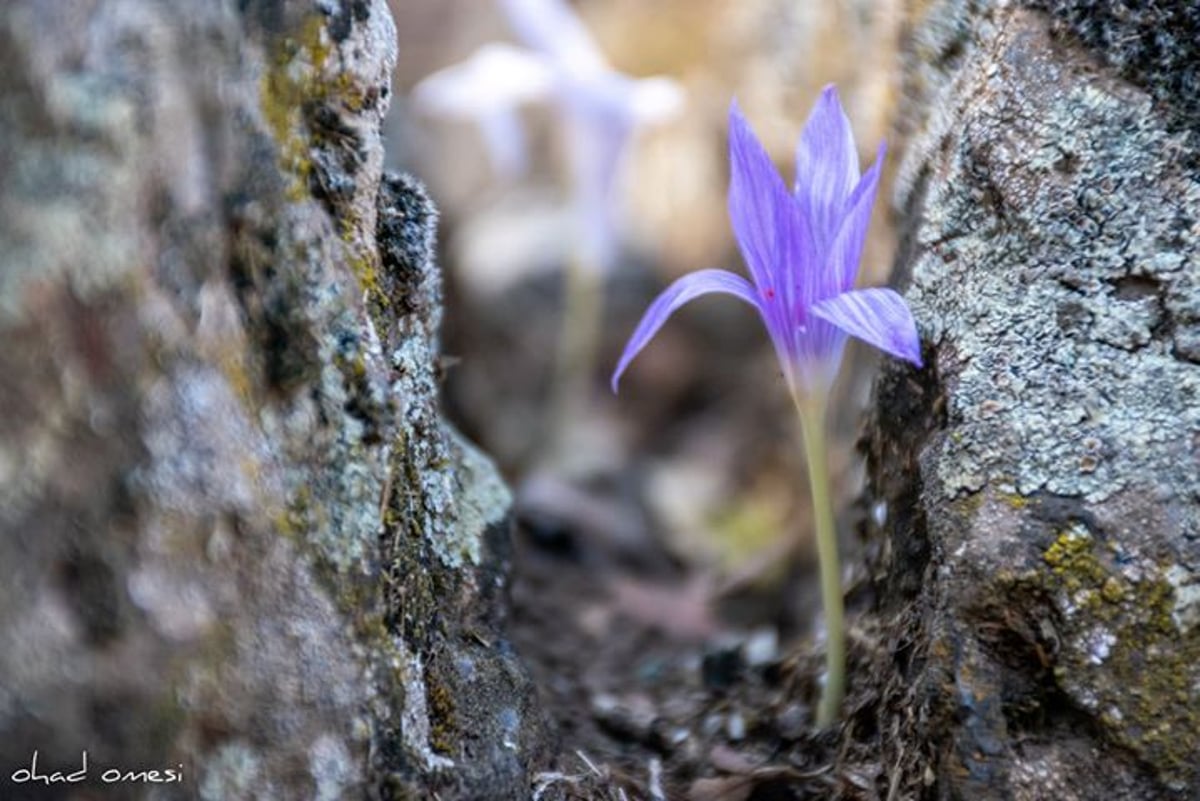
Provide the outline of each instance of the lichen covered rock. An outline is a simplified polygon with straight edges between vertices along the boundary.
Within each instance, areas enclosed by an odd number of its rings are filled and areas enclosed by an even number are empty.
[[[1200,372],[1197,290],[1200,277],[1200,178],[1193,108],[1173,104],[1169,73],[1191,82],[1195,63],[1164,38],[1165,55],[1147,72],[1116,51],[1123,39],[1074,38],[1107,23],[1120,3],[1033,3],[1058,17],[1011,2],[923,3],[909,44],[907,143],[897,195],[906,240],[898,263],[928,348],[928,368],[916,376],[893,368],[880,381],[868,448],[873,493],[889,507],[880,565],[882,613],[896,651],[877,676],[886,701],[878,726],[896,732],[883,763],[901,766],[895,781],[933,798],[1191,798],[1200,793]]]
[[[0,689],[0,797],[18,798],[39,788],[10,782],[37,749],[42,770],[75,769],[87,749],[95,787],[104,768],[178,768],[182,781],[157,785],[159,798],[524,798],[544,743],[530,684],[504,638],[501,614],[509,498],[490,462],[444,423],[437,408],[437,336],[441,299],[432,243],[436,214],[421,189],[404,176],[384,176],[381,128],[395,55],[393,22],[383,1],[214,3],[119,0],[73,8],[37,2],[8,3],[0,14],[0,333]]]

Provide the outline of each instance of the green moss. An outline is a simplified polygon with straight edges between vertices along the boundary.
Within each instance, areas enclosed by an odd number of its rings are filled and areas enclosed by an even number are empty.
[[[444,754],[454,754],[458,735],[457,714],[453,690],[437,678],[434,671],[427,670],[425,678],[427,706],[430,724],[430,745],[434,750]]]
[[[384,513],[386,551],[383,555],[388,572],[386,607],[386,615],[390,629],[401,634],[412,647],[419,649],[429,642],[434,632],[431,628],[440,617],[433,571],[428,568],[428,546],[418,523],[422,516],[416,488],[420,486],[418,469],[412,462],[406,437],[402,433],[396,437],[387,469],[392,482]]]

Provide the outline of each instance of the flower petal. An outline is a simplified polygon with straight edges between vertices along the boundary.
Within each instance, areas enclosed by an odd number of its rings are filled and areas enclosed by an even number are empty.
[[[796,334],[795,356],[795,374],[800,388],[808,393],[817,393],[827,396],[837,375],[842,360],[847,334],[839,327],[815,315],[811,315],[808,324]]]
[[[609,70],[607,62],[589,32],[569,5],[561,0],[500,0],[500,4],[514,32],[528,46],[556,62],[561,69],[577,76],[602,72]]]
[[[619,379],[631,361],[649,342],[674,311],[689,301],[702,295],[716,292],[734,295],[761,310],[758,294],[746,279],[728,271],[716,269],[706,269],[685,275],[674,282],[657,297],[647,310],[627,343],[612,377],[611,384],[613,391],[617,392]]]
[[[632,134],[632,122],[620,107],[590,106],[582,102],[570,105],[571,113],[565,116],[564,123],[571,142],[568,152],[573,190],[572,202],[581,258],[588,264],[602,270],[609,270],[619,252],[617,207],[613,197],[623,165],[627,142]]]
[[[761,292],[773,289],[779,276],[774,273],[778,269],[777,222],[784,209],[790,213],[792,202],[781,177],[734,101],[729,111],[729,138],[731,173],[728,206],[733,228],[754,283]]]
[[[841,107],[835,86],[830,85],[823,90],[806,123],[797,145],[795,193],[798,200],[808,209],[820,251],[824,251],[834,238],[848,198],[859,180],[858,155],[849,121]]]
[[[554,83],[553,68],[541,55],[506,44],[492,43],[482,47],[466,60],[435,72],[421,80],[413,89],[413,99],[419,109],[430,113],[470,118],[499,109],[510,109],[525,102],[550,98]]]
[[[484,46],[466,60],[429,75],[414,87],[413,98],[416,107],[424,112],[474,121],[479,126],[493,167],[503,178],[511,178],[523,172],[526,165],[526,143],[521,122],[517,114],[518,106],[526,102],[550,98],[554,85],[552,69],[540,55],[508,45],[495,43]]]
[[[921,367],[920,344],[914,320],[906,303],[900,295],[889,289],[873,288],[843,293],[815,304],[813,308],[814,315],[837,326],[846,332],[897,357]]]
[[[816,301],[830,296],[837,291],[825,260],[816,249],[816,239],[812,230],[811,221],[805,211],[786,195],[775,204],[774,224],[776,239],[775,263],[772,268],[772,285],[781,285],[789,326],[807,326],[809,321],[809,307]]]
[[[635,80],[629,106],[635,119],[641,124],[654,125],[666,122],[679,116],[683,109],[686,101],[686,94],[681,84],[670,78],[662,76],[652,76]]]
[[[512,180],[526,173],[528,166],[528,154],[527,143],[522,123],[513,109],[497,109],[490,112],[480,112],[478,122],[485,147],[494,170],[504,180]]]
[[[829,261],[836,278],[836,292],[849,291],[854,286],[880,178],[883,160],[886,154],[886,143],[881,143],[874,163],[858,182],[846,204],[846,208],[830,250]]]

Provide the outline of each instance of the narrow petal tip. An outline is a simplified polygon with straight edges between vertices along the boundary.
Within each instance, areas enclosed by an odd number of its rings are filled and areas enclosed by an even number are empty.
[[[910,363],[915,367],[919,369],[924,367],[924,363],[921,354],[921,344],[918,336],[910,339],[903,343],[897,343],[901,349],[897,355],[902,359]]]
[[[705,269],[683,276],[671,284],[650,304],[626,345],[616,367],[610,383],[614,393],[618,391],[619,379],[631,362],[649,342],[675,310],[694,298],[711,293],[720,293],[732,295],[748,303],[761,311],[757,295],[750,283],[740,276],[723,270]]]
[[[728,113],[728,117],[730,128],[730,135],[732,136],[735,122],[740,126],[749,126],[747,122],[736,97],[734,97],[731,101]]]
[[[823,247],[828,247],[846,210],[846,205],[860,177],[857,149],[849,120],[841,104],[835,86],[829,85],[822,92],[815,103],[801,132],[796,149],[796,175],[793,192],[806,208],[813,221],[813,232]]]

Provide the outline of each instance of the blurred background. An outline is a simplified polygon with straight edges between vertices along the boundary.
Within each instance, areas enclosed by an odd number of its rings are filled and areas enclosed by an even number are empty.
[[[414,100],[414,90],[427,76],[465,61],[488,42],[523,43],[493,0],[391,0],[401,42],[389,132],[391,165],[420,177],[441,209],[440,249],[447,301],[443,330],[445,405],[456,423],[496,459],[517,494],[516,639],[550,694],[559,693],[565,709],[621,686],[618,674],[667,675],[663,661],[704,660],[714,642],[757,637],[781,654],[820,625],[806,479],[795,415],[767,337],[753,310],[727,297],[705,298],[679,311],[629,369],[616,396],[607,387],[617,356],[647,305],[672,279],[701,268],[720,267],[746,274],[727,217],[727,113],[734,97],[791,185],[796,139],[821,88],[835,82],[855,132],[864,169],[883,138],[896,150],[890,125],[898,90],[897,45],[903,24],[898,0],[579,0],[569,3],[614,70],[636,77],[665,76],[677,82],[686,99],[676,115],[633,133],[611,188],[615,259],[605,274],[602,336],[585,403],[569,421],[568,447],[548,456],[550,386],[562,324],[563,277],[579,232],[571,223],[570,135],[552,104],[529,102],[518,111],[531,154],[526,172],[504,176],[489,159],[481,129],[464,118],[431,113]],[[860,501],[862,470],[853,446],[877,356],[851,343],[831,407],[831,465],[852,605],[857,584],[854,530],[870,506]],[[888,199],[897,159],[889,154],[860,274],[861,285],[887,284],[895,242]]]
[[[745,273],[726,213],[728,106],[734,96],[790,184],[795,140],[821,87],[836,82],[855,131],[864,166],[887,135],[897,88],[898,0],[580,0],[571,5],[614,69],[634,77],[661,75],[677,80],[686,97],[675,117],[635,132],[624,152],[612,192],[617,258],[605,276],[603,337],[586,414],[573,421],[575,459],[539,465],[539,446],[549,435],[547,405],[561,323],[563,274],[576,233],[569,220],[568,136],[550,103],[526,103],[518,112],[529,142],[530,163],[524,175],[503,176],[491,165],[479,127],[464,119],[427,113],[412,103],[412,88],[432,73],[468,59],[482,45],[498,41],[520,44],[500,6],[490,0],[393,0],[401,47],[389,130],[391,163],[425,181],[442,213],[439,243],[448,299],[443,332],[446,405],[459,426],[497,459],[511,484],[521,490],[521,513],[556,536],[613,538],[637,560],[651,538],[673,558],[725,572],[746,568],[766,553],[777,567],[782,552],[804,562],[808,552],[806,484],[792,408],[761,325],[751,310],[728,298],[703,299],[682,309],[631,367],[618,397],[606,387],[616,358],[646,305],[670,280],[696,269],[718,266]],[[833,406],[836,447],[832,466],[843,501],[856,497],[858,469],[852,451],[858,413],[865,401],[874,356],[851,345]],[[894,245],[886,179],[878,200],[859,281],[866,286],[886,283]]]

